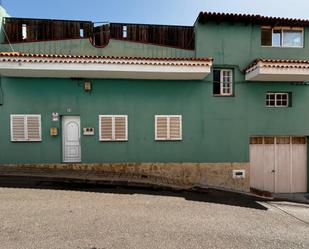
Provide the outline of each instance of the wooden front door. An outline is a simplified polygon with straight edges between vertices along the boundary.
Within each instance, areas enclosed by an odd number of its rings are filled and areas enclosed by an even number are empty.
[[[80,138],[81,134],[80,127],[80,117],[78,116],[63,116],[62,121],[62,130],[63,152],[63,162],[81,162],[81,149]]]

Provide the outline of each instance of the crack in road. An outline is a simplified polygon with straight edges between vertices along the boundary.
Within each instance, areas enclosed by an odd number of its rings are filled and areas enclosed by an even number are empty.
[[[306,222],[308,221],[302,219],[283,209],[274,204],[267,202],[267,204],[275,208],[291,217],[307,225],[308,226],[309,226],[309,222]]]

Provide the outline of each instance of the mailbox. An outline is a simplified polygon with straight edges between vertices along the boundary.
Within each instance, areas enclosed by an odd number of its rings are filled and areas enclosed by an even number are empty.
[[[86,136],[93,136],[94,134],[94,128],[92,127],[87,127],[83,128],[83,135]]]

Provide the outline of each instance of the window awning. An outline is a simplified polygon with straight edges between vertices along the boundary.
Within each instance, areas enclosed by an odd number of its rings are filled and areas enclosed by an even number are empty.
[[[283,60],[261,59],[257,59],[252,63],[244,69],[245,75],[245,79],[249,81],[271,81],[292,82],[301,82],[309,80],[309,60]]]
[[[121,79],[151,79],[174,80],[199,80],[203,79],[210,73],[213,59],[209,58],[152,58],[130,57],[96,56],[55,55],[43,54],[3,53],[0,53],[0,74],[9,77],[32,77],[65,78],[99,78],[110,79],[114,78]]]

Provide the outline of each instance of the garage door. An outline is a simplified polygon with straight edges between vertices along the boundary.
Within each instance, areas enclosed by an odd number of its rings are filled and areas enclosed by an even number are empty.
[[[266,137],[251,137],[250,142],[250,184],[252,188],[277,193],[288,193],[307,192],[307,141],[306,137],[294,137],[290,136],[280,137],[268,136]]]

